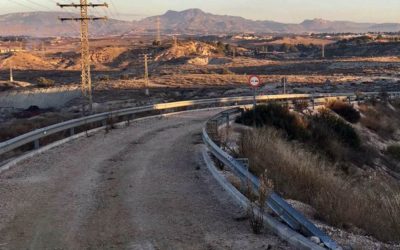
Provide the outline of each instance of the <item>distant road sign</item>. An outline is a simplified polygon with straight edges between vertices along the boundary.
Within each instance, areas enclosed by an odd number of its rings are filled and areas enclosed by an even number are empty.
[[[248,82],[250,86],[255,87],[253,88],[259,87],[259,86],[261,83],[260,78],[257,76],[254,75],[249,77],[249,82]]]

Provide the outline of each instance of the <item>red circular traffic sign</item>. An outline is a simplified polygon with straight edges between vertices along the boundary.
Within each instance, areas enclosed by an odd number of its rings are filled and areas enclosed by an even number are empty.
[[[256,88],[257,86],[258,88],[261,83],[261,81],[259,77],[255,75],[249,77],[249,81],[248,82],[250,86]]]

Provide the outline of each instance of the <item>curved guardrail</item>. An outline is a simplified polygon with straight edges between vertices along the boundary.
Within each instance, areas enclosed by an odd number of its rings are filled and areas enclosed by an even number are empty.
[[[208,133],[208,129],[216,130],[213,134],[218,133],[218,129],[225,123],[228,125],[236,113],[243,112],[238,108],[234,108],[220,113],[208,120],[202,132],[203,141],[207,147],[209,152],[225,166],[226,166],[244,183],[249,183],[258,190],[260,183],[258,178],[249,172],[247,167],[226,152],[215,143]],[[266,205],[288,225],[294,230],[300,232],[308,237],[313,236],[318,237],[327,248],[333,250],[342,249],[334,241],[290,205],[276,193],[274,192],[267,198]],[[263,217],[267,219],[268,224],[272,227],[274,231],[297,247],[308,249],[324,249],[319,246],[311,242],[305,238],[298,237],[291,232],[285,230],[281,230],[279,225],[267,216]],[[215,177],[236,200],[242,206],[248,204],[247,198],[243,195],[230,184],[223,183],[222,178],[215,170],[209,167],[210,170]],[[336,95],[308,95],[313,105],[318,102],[314,101],[319,98],[318,104],[322,104],[328,102],[330,97],[345,98],[350,101],[355,100],[359,97],[353,94],[338,94]],[[400,92],[391,92],[387,94],[389,98],[400,97]],[[381,94],[377,92],[371,92],[362,94],[365,96],[377,96]],[[207,155],[203,154],[205,160],[207,165],[211,164],[211,159],[207,159]],[[291,98],[287,96],[286,100],[296,100],[296,98]]]
[[[341,249],[334,241],[290,205],[276,193],[272,192],[267,199],[266,205],[286,223],[294,232],[280,229],[282,226],[268,215],[263,215],[266,222],[272,229],[272,230],[297,248],[312,249],[323,249],[306,238],[296,234],[295,232],[300,232],[307,237],[315,236],[319,238],[328,249],[335,250]],[[250,183],[258,191],[260,183],[258,178],[249,172],[247,167],[219,147],[209,135],[207,129],[217,129],[225,123],[228,125],[234,115],[243,111],[239,108],[228,110],[218,114],[209,120],[203,128],[202,138],[210,153],[224,165],[228,167],[243,183]],[[238,191],[231,185],[227,187],[228,184],[224,184],[219,181],[238,202],[243,207],[249,204],[248,199]],[[223,178],[217,176],[216,170],[211,169],[212,174],[218,179]],[[210,160],[206,160],[206,164],[210,164]],[[208,157],[203,155],[204,158]]]
[[[203,140],[209,152],[225,166],[229,168],[243,183],[249,183],[258,190],[260,183],[258,178],[249,172],[247,168],[242,163],[220,148],[214,140],[214,135],[218,135],[218,129],[225,124],[228,126],[233,117],[243,111],[239,108],[235,108],[220,113],[208,120],[202,132]],[[315,236],[319,238],[326,248],[333,250],[342,249],[331,238],[318,228],[305,217],[291,206],[275,192],[272,192],[267,199],[266,204],[276,214],[294,231],[299,232],[308,237]],[[264,217],[269,225],[276,233],[297,247],[308,249],[324,249],[305,238],[293,236],[293,233],[286,230],[283,231],[279,229],[280,225],[275,222],[265,214]],[[242,207],[248,204],[248,199],[243,195],[232,185],[223,180],[223,177],[218,174],[215,168],[208,166],[212,174],[217,180],[232,196]],[[210,165],[211,159],[208,159],[207,153],[203,153],[203,157],[207,165]],[[345,95],[344,97],[350,100],[356,97],[353,95]],[[389,94],[392,96],[399,96],[398,92]],[[208,134],[211,129],[211,136]]]
[[[97,122],[102,122],[104,126],[107,119],[111,117],[115,118],[128,117],[127,120],[131,119],[133,115],[147,112],[181,108],[187,108],[199,106],[222,105],[227,105],[231,103],[239,104],[252,103],[253,97],[251,96],[245,96],[241,97],[233,97],[209,99],[205,99],[185,101],[166,103],[157,104],[140,107],[127,108],[115,111],[101,113],[89,116],[71,120],[53,125],[44,128],[38,129],[6,141],[0,143],[0,156],[15,149],[30,143],[34,143],[35,149],[39,149],[40,145],[39,140],[57,133],[69,130],[71,135],[74,135],[74,129],[86,125],[93,124]],[[275,95],[267,95],[257,96],[257,101],[262,102],[274,100],[298,100],[305,99],[314,100],[320,98],[338,97],[353,98],[355,97],[353,93],[336,93],[332,94],[297,94]],[[362,93],[367,96],[379,95],[379,92]],[[400,92],[391,92],[391,96],[400,96]]]

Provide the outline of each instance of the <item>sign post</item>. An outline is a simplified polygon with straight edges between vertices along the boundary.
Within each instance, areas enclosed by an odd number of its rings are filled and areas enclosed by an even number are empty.
[[[260,78],[257,76],[254,75],[249,77],[249,82],[248,80],[249,85],[253,88],[253,106],[254,110],[255,110],[257,102],[256,104],[256,90],[259,86],[261,83]]]
[[[260,86],[261,82],[259,77],[255,75],[251,76],[250,75],[248,82],[251,87],[252,87],[253,91],[253,117],[254,121],[253,122],[255,127],[256,125],[256,105],[257,107],[256,92],[257,88]]]

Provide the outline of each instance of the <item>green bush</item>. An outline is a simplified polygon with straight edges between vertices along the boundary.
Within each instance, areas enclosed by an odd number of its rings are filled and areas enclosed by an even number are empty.
[[[325,110],[321,110],[319,114],[312,116],[312,134],[314,139],[321,140],[321,139],[328,140],[333,136],[338,137],[339,141],[351,147],[355,148],[359,148],[361,144],[361,140],[353,127],[341,119],[333,115]]]
[[[328,103],[327,107],[342,117],[346,120],[351,123],[356,123],[360,121],[361,117],[360,113],[354,108],[351,104],[345,103],[342,101],[335,101]]]
[[[399,161],[400,161],[400,145],[398,144],[394,144],[396,145],[392,145],[388,147],[387,146],[386,154],[390,156]]]
[[[255,110],[249,110],[245,111],[243,115],[237,118],[236,122],[246,125],[250,126],[254,125],[254,121],[256,127],[271,126],[281,130],[285,131],[289,139],[300,140],[306,140],[309,136],[306,125],[303,119],[297,115],[291,112],[287,107],[275,103],[271,103],[266,105],[258,105]]]
[[[273,103],[270,104],[257,106],[254,119],[254,113],[252,109],[245,112],[241,116],[236,119],[236,122],[249,126],[253,126],[255,121],[255,127],[273,127],[284,132],[288,140],[295,140],[303,143],[313,150],[321,152],[333,160],[349,160],[349,156],[354,156],[361,148],[361,140],[353,127],[338,116],[334,115],[327,110],[321,110],[318,114],[308,117],[302,117],[294,112],[290,112],[288,107]]]

